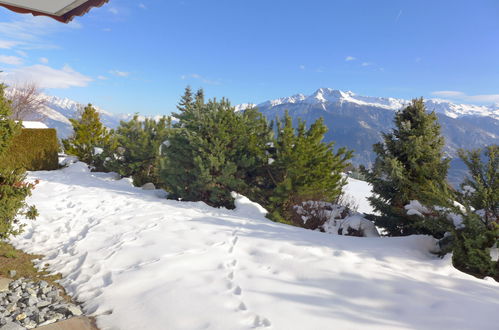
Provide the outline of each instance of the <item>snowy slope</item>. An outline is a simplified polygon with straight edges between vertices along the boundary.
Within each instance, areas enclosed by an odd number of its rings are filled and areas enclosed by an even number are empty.
[[[225,329],[229,330],[259,328],[284,329],[498,329],[499,283],[479,280],[457,271],[451,267],[449,258],[439,259],[426,252],[436,244],[432,238],[420,236],[401,238],[362,238],[335,236],[271,222],[262,216],[262,208],[239,196],[236,210],[215,209],[200,203],[177,202],[158,197],[160,191],[145,191],[132,187],[129,180],[114,181],[111,174],[89,173],[84,164],[78,163],[59,171],[30,173],[30,179],[41,179],[30,201],[39,207],[40,217],[28,225],[26,233],[12,240],[17,247],[46,256],[39,264],[50,263],[51,270],[63,273],[62,285],[83,304],[85,310],[97,317],[98,326],[102,329]]]

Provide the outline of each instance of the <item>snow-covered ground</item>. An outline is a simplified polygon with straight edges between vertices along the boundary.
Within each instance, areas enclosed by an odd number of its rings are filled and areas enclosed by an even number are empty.
[[[214,209],[204,204],[172,201],[160,197],[159,191],[146,191],[132,187],[128,179],[115,181],[111,174],[89,173],[84,164],[76,163],[63,170],[31,173],[30,178],[39,178],[40,182],[30,200],[40,210],[40,218],[28,224],[25,234],[11,240],[18,248],[47,256],[39,264],[50,263],[51,270],[64,274],[61,284],[83,304],[84,309],[97,317],[98,326],[102,329],[239,329],[264,328],[289,330],[300,329],[498,329],[499,283],[476,279],[453,269],[449,258],[439,259],[427,252],[435,243],[432,238],[420,236],[401,238],[363,238],[336,236],[271,222],[263,216],[263,210],[242,196],[237,197],[237,210]]]

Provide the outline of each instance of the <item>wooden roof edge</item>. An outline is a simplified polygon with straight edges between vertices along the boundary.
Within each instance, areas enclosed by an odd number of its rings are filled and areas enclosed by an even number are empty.
[[[31,14],[34,16],[46,16],[54,19],[61,22],[66,23],[70,22],[75,16],[82,16],[88,12],[95,7],[100,7],[110,0],[89,0],[82,4],[67,12],[60,16],[54,15],[49,14],[37,11],[19,7],[2,3],[0,5],[10,10],[18,13],[27,14]]]

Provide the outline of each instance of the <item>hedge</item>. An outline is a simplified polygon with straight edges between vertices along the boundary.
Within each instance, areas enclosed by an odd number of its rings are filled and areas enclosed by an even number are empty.
[[[55,129],[23,129],[20,134],[15,136],[9,149],[0,160],[0,167],[12,167],[17,168],[22,167],[29,171],[44,170],[54,170],[58,168],[58,151],[59,147]]]

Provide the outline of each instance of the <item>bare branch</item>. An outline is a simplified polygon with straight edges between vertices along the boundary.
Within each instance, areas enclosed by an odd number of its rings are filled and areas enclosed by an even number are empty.
[[[12,101],[12,119],[19,120],[42,120],[46,117],[42,111],[46,104],[46,100],[42,97],[40,89],[37,84],[30,82],[19,85],[10,86],[11,92],[8,98]]]

